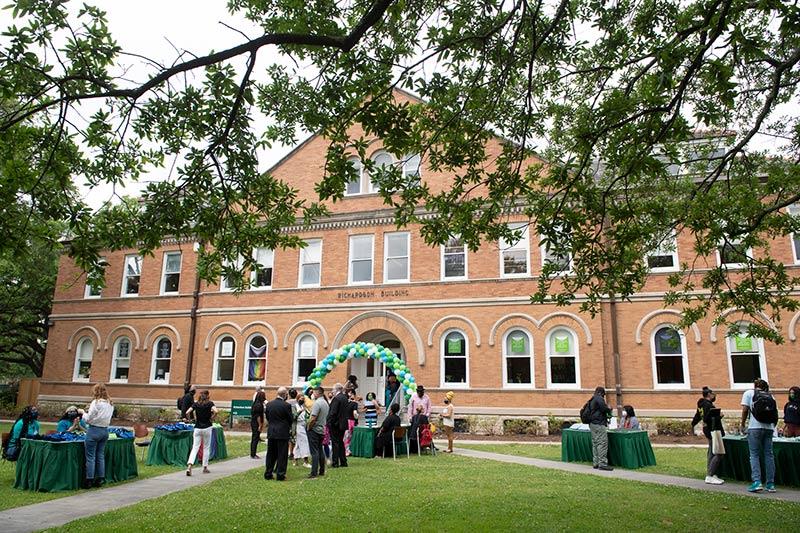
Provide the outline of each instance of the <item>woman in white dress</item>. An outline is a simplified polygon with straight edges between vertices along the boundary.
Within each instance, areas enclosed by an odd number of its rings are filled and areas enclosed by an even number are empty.
[[[300,394],[297,398],[297,406],[298,410],[296,430],[296,441],[294,449],[293,457],[296,465],[297,460],[303,458],[303,465],[310,468],[311,466],[309,462],[310,452],[308,437],[306,431],[306,425],[310,412],[308,408],[308,401],[305,395]]]

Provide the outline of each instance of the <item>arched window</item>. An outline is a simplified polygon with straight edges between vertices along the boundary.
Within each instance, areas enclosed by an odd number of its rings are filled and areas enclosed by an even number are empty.
[[[521,329],[513,329],[506,333],[503,342],[503,381],[504,387],[509,387],[530,388],[534,386],[534,375],[532,349],[532,344],[530,336],[527,332]]]
[[[356,177],[346,183],[345,190],[345,196],[356,195],[361,194],[362,190],[362,175],[363,173],[361,161],[357,157],[348,158],[348,163],[354,167],[356,173]]]
[[[162,337],[156,341],[154,350],[151,374],[151,383],[169,384],[172,342],[166,337]]]
[[[233,338],[229,336],[224,336],[219,339],[215,353],[215,364],[214,383],[219,384],[232,384],[234,379],[235,353],[235,342]]]
[[[267,357],[267,343],[265,338],[260,335],[255,335],[248,340],[245,362],[245,372],[244,372],[246,383],[252,384],[259,383],[263,384],[265,381]]]
[[[757,337],[751,337],[747,335],[747,323],[739,323],[739,331],[737,335],[727,337],[727,346],[731,387],[739,389],[752,388],[754,380],[758,377],[767,381],[767,372],[763,340]]]
[[[685,335],[668,324],[655,328],[652,339],[653,372],[654,388],[689,388],[687,353]]]
[[[90,378],[94,347],[91,338],[85,337],[79,341],[77,345],[73,379],[75,381],[81,381],[88,382]]]
[[[114,342],[112,364],[110,381],[115,382],[127,382],[129,377],[131,350],[131,343],[129,338],[124,336],[119,338]]]
[[[461,387],[467,387],[469,383],[468,349],[465,335],[456,329],[447,333],[442,337],[441,378],[442,386]]]
[[[296,342],[295,349],[294,382],[297,385],[303,385],[307,383],[309,376],[316,366],[317,362],[317,341],[314,335],[306,333],[299,336]]]
[[[387,169],[393,165],[394,161],[392,156],[388,153],[384,151],[378,151],[372,155],[371,159],[374,165],[375,171],[380,170]],[[368,184],[368,188],[366,192],[378,192],[378,186],[371,178]]]
[[[572,330],[562,327],[558,327],[550,331],[546,338],[546,355],[547,363],[546,367],[548,388],[559,389],[575,389],[580,388],[580,363],[577,342],[577,337]]]

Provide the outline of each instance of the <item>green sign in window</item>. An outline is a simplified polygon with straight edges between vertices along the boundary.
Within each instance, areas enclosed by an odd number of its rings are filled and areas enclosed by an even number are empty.
[[[735,346],[737,351],[745,352],[749,352],[753,351],[753,339],[749,337],[745,336],[735,336]]]
[[[524,337],[511,337],[511,351],[515,353],[525,353],[525,342]]]
[[[447,352],[450,354],[461,354],[461,339],[448,339],[447,344]]]
[[[569,341],[569,337],[555,337],[555,351],[559,353],[570,353]]]

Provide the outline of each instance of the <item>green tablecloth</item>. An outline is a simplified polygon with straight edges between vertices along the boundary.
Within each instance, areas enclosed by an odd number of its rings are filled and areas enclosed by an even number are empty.
[[[775,477],[775,483],[782,485],[800,486],[800,440],[776,438],[773,442],[773,449],[776,470]],[[726,452],[717,475],[742,481],[751,481],[751,474],[749,456],[749,449],[746,436],[727,436],[723,438]],[[765,473],[762,458],[762,478]]]
[[[156,429],[148,451],[146,465],[171,465],[185,467],[192,448],[193,438],[193,430],[177,431],[169,431]],[[210,460],[227,458],[227,452],[223,428],[215,423],[213,431],[213,441],[211,451]],[[199,463],[199,455],[194,464]]]
[[[19,489],[50,492],[79,489],[85,475],[85,450],[83,441],[63,442],[52,442],[37,440],[23,439],[19,458],[16,464],[16,475],[14,487]],[[139,476],[133,439],[109,439],[105,447],[105,466],[106,482],[116,482]]]
[[[374,441],[379,429],[378,427],[369,428],[360,426],[356,426],[353,431],[353,435],[350,444],[351,456],[371,458],[374,456]]]
[[[616,430],[608,430],[609,443],[608,460],[609,464],[631,469],[639,468],[656,464],[655,457],[646,431]],[[562,462],[592,462],[591,432],[587,431],[566,429],[562,431]]]

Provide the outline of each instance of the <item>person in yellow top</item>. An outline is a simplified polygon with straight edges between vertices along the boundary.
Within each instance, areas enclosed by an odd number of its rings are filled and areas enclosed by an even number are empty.
[[[442,423],[448,440],[448,448],[444,451],[447,453],[453,453],[454,414],[454,406],[453,404],[454,392],[449,390],[445,395],[444,401],[444,407],[441,414]]]

